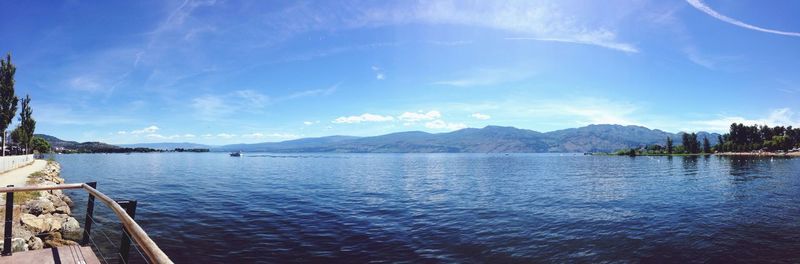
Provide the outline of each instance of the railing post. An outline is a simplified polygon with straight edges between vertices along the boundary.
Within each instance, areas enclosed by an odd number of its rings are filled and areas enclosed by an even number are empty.
[[[3,256],[8,256],[12,255],[12,238],[13,216],[13,207],[14,201],[13,203],[14,193],[12,192],[7,192],[6,195],[5,216],[4,237],[4,241],[2,253]],[[7,187],[14,187],[14,185],[7,185]]]
[[[124,264],[128,263],[130,247],[131,245],[130,234],[123,225],[121,225],[123,234],[121,238],[120,249],[119,248],[120,259],[119,263]],[[126,212],[131,218],[131,219],[135,219],[135,215],[137,204],[137,200],[123,200],[121,201],[117,201],[118,204],[124,208]]]
[[[88,201],[87,206],[85,221],[84,235],[81,244],[84,245],[88,245],[90,242],[90,236],[93,219],[93,214],[95,197],[90,193],[88,197]],[[95,182],[88,182],[86,184],[96,189],[97,183]]]

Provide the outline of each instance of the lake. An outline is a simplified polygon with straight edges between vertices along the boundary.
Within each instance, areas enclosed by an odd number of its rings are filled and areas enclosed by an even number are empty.
[[[240,158],[229,157],[226,153],[158,153],[150,154],[96,154],[56,155],[66,182],[98,181],[98,189],[116,199],[138,199],[137,221],[176,263],[321,262],[415,262],[430,263],[453,262],[682,262],[800,262],[800,159],[727,157],[632,157],[561,154],[249,154]],[[118,241],[118,222],[101,203],[95,214],[111,241]],[[86,193],[70,191],[76,203],[75,214],[83,220]],[[107,240],[98,233],[93,239]],[[110,248],[105,257],[115,253]]]

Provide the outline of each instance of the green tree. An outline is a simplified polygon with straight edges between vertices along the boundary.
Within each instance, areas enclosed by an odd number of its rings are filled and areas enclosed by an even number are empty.
[[[673,152],[673,142],[671,138],[672,137],[667,137],[666,146],[667,152],[668,154],[672,154]]]
[[[26,134],[21,126],[16,126],[18,127],[14,128],[10,134],[11,140],[19,145],[26,140],[25,135],[26,137]]]
[[[20,127],[23,128],[22,132],[24,135],[19,142],[24,145],[27,153],[33,152],[32,151],[31,147],[36,124],[36,121],[32,117],[32,110],[30,104],[31,99],[28,94],[24,99],[20,100],[21,102],[21,110],[19,115]]]
[[[48,142],[44,139],[40,137],[34,137],[32,140],[33,151],[34,150],[40,153],[49,153],[51,149],[51,146],[49,142]]]
[[[711,153],[711,148],[710,143],[707,137],[704,137],[703,142],[703,153]]]
[[[5,60],[0,59],[0,131],[2,134],[2,156],[5,156],[6,135],[6,131],[11,123],[14,116],[17,110],[18,99],[15,94],[14,87],[15,82],[14,77],[16,69],[11,60],[11,56],[10,52]]]

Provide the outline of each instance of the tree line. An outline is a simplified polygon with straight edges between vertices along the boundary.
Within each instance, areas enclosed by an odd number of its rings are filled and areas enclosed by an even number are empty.
[[[671,137],[667,137],[665,145],[656,144],[650,145],[640,148],[635,148],[619,150],[614,154],[623,155],[650,155],[673,154],[709,154],[719,152],[741,152],[764,151],[774,152],[779,151],[788,152],[795,148],[800,148],[800,128],[787,127],[781,126],[770,127],[765,125],[757,126],[759,125],[746,126],[740,123],[732,123],[728,133],[722,135],[718,135],[716,145],[712,146],[709,139],[705,136],[699,141],[697,133],[683,133],[681,136],[681,144],[676,146]]]
[[[11,54],[9,52],[5,58],[0,58],[0,127],[2,146],[2,151],[0,151],[0,155],[5,156],[8,152],[7,147],[8,135],[7,131],[17,113],[18,107],[22,106],[17,119],[18,123],[16,128],[13,129],[10,135],[12,140],[16,145],[17,150],[15,152],[22,154],[31,154],[35,150],[41,153],[50,151],[50,144],[45,140],[34,136],[36,124],[31,106],[31,98],[27,94],[24,99],[19,99],[15,92],[15,81],[14,76],[16,72],[16,67],[12,62]]]
[[[765,125],[759,126],[758,125],[746,126],[740,123],[733,123],[730,127],[729,132],[719,137],[719,143],[716,147],[717,150],[723,152],[746,152],[762,150],[769,151],[782,151],[787,152],[794,148],[800,147],[800,128],[787,127],[781,126],[770,127]]]

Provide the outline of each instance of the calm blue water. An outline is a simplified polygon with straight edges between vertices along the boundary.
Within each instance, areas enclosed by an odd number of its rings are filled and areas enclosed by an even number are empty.
[[[99,189],[114,198],[139,200],[137,220],[170,257],[178,263],[317,262],[492,262],[723,262],[800,262],[800,159],[769,159],[709,157],[617,157],[573,155],[499,154],[261,154],[256,157],[233,158],[224,153],[166,153],[158,154],[90,154],[57,156],[68,182],[98,181]],[[108,211],[99,210],[98,220],[113,220]],[[82,205],[86,198],[76,193],[72,197]],[[102,224],[109,233],[118,226]]]

